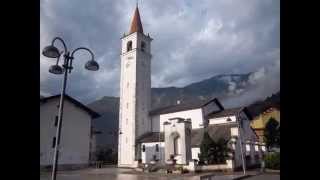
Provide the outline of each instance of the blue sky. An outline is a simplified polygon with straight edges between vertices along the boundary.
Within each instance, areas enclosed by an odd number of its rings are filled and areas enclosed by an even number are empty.
[[[280,87],[279,81],[280,59],[280,9],[279,0],[206,0],[188,1],[178,0],[174,1],[164,0],[140,0],[139,9],[145,33],[149,33],[154,40],[152,44],[152,87],[182,86],[220,74],[257,72],[253,77],[257,87],[253,93],[263,95],[271,94]],[[70,50],[82,46],[90,48],[94,53],[101,68],[98,72],[86,71],[83,66],[89,56],[85,53],[78,53],[75,60],[75,68],[69,78],[67,90],[70,95],[84,102],[90,102],[103,96],[118,96],[119,89],[120,39],[123,33],[128,32],[136,1],[132,0],[40,0],[40,91],[44,95],[51,95],[59,93],[62,77],[48,73],[49,66],[55,64],[53,60],[43,57],[41,51],[45,46],[51,43],[52,38],[59,36],[65,40]]]

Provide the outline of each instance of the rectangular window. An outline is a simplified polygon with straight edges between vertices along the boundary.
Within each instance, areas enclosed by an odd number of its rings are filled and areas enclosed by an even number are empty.
[[[155,147],[157,153],[158,151],[159,153],[159,146],[160,145],[156,144],[156,149]]]
[[[259,151],[258,145],[255,145],[255,151]]]
[[[55,148],[56,141],[56,137],[53,137],[52,146],[52,148]]]
[[[55,120],[54,124],[55,128],[58,124],[58,116],[55,116]]]
[[[250,144],[246,144],[246,151],[249,152],[250,152]]]

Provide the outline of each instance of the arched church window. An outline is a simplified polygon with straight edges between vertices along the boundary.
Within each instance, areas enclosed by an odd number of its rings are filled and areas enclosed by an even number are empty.
[[[128,41],[127,44],[127,52],[132,50],[132,41]]]
[[[142,151],[145,152],[145,145],[142,146]]]
[[[174,144],[174,154],[177,155],[179,154],[179,142],[178,144],[179,140],[179,136],[178,136],[176,137],[175,137],[173,142]]]
[[[155,148],[156,150],[156,152],[159,152],[159,145],[157,143]]]
[[[142,40],[141,45],[141,51],[143,51],[144,53],[146,46],[145,42],[143,42]]]

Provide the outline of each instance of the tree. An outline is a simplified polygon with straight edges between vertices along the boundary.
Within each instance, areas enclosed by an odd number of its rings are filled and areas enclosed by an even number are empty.
[[[228,146],[228,141],[222,138],[221,138],[216,142],[213,141],[213,142],[210,148],[208,153],[209,155],[209,164],[220,164],[225,163],[227,159],[229,156],[229,152],[231,152],[231,150]]]
[[[203,136],[202,142],[201,143],[200,148],[199,163],[203,163],[209,159],[209,150],[213,143],[214,143],[213,141],[207,132],[205,132]]]
[[[97,152],[97,160],[100,161],[108,163],[112,163],[113,164],[117,162],[117,153],[110,148],[104,148]]]
[[[266,144],[267,148],[269,149],[273,147],[280,147],[280,126],[278,122],[273,118],[270,118],[264,130],[264,137]]]
[[[229,156],[229,152],[231,152],[231,150],[228,146],[228,141],[222,138],[221,138],[216,142],[213,140],[211,138],[207,132],[206,132],[203,137],[203,139],[200,148],[200,152],[201,152],[199,156],[200,162],[198,163],[202,163],[206,161],[207,161],[208,164],[218,164],[225,163],[225,162]]]

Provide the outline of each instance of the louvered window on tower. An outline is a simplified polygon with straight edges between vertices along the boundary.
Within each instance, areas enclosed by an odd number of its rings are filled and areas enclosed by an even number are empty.
[[[128,41],[130,42],[127,42],[127,52],[132,50],[132,41]]]
[[[142,41],[141,44],[141,51],[145,52],[143,51],[145,51],[145,46],[146,48],[145,42]]]

